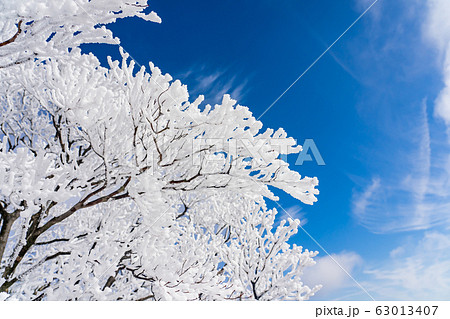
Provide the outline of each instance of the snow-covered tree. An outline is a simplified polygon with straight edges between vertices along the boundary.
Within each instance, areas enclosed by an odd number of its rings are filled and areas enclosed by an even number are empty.
[[[287,242],[297,231],[299,220],[275,221],[277,210],[266,207],[266,200],[278,200],[269,187],[280,189],[307,204],[315,202],[317,179],[305,177],[290,169],[281,156],[301,151],[301,147],[281,129],[261,131],[262,125],[248,109],[225,95],[220,105],[202,105],[203,96],[190,103],[187,88],[150,63],[148,68],[135,69],[134,62],[121,50],[122,62],[108,59],[108,67],[103,67],[94,55],[81,53],[81,43],[119,43],[104,26],[122,17],[136,16],[155,22],[161,22],[155,12],[147,13],[147,1],[103,0],[0,0],[0,193],[0,299],[41,300],[245,300],[307,299],[320,287],[305,287],[301,280],[302,269],[313,264],[314,253]]]

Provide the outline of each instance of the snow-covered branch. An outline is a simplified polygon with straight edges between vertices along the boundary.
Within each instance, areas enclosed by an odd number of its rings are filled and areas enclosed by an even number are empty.
[[[283,129],[262,131],[262,123],[256,120],[248,108],[238,104],[226,94],[219,105],[202,105],[203,96],[190,100],[187,88],[152,64],[137,70],[127,54],[121,50],[122,61],[108,60],[108,67],[102,67],[94,55],[80,53],[79,44],[93,42],[114,43],[111,33],[98,25],[105,25],[123,17],[136,16],[159,23],[156,13],[145,14],[145,1],[129,3],[120,0],[74,1],[20,1],[1,5],[0,24],[4,31],[0,37],[0,281],[0,290],[15,299],[34,300],[239,300],[308,299],[318,288],[304,287],[300,278],[304,268],[313,264],[315,253],[287,243],[299,225],[299,220],[275,222],[277,211],[266,208],[266,200],[277,200],[270,187],[277,188],[308,205],[316,201],[318,179],[305,177],[289,168],[282,155],[300,152],[301,148]]]

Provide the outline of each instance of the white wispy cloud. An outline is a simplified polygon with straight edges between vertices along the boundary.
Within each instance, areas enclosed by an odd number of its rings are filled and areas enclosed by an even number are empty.
[[[450,234],[434,231],[432,232],[425,232],[424,236],[417,242],[412,242],[398,247],[391,251],[389,259],[384,261],[384,265],[377,268],[367,269],[364,272],[370,277],[370,281],[364,283],[377,298],[383,300],[449,300],[450,296],[450,256],[448,252],[450,249]]]
[[[397,130],[400,151],[396,152],[396,161],[391,161],[390,171],[377,171],[376,176],[367,182],[365,186],[354,192],[353,200],[353,213],[360,223],[372,231],[379,233],[417,230],[402,238],[404,242],[386,253],[386,257],[366,268],[357,276],[365,280],[361,283],[379,300],[448,300],[450,296],[450,236],[447,232],[450,228],[450,141],[448,133],[450,132],[450,18],[450,0],[428,0],[424,1],[402,1],[406,9],[416,5],[415,13],[419,12],[418,7],[426,9],[422,16],[415,15],[418,21],[423,20],[422,30],[424,41],[419,50],[433,50],[437,51],[435,64],[427,64],[439,70],[443,80],[438,97],[431,103],[424,100],[422,104],[422,113],[406,116],[404,126]],[[352,293],[343,298],[351,299],[360,298],[364,294],[354,288]]]
[[[426,231],[422,235],[406,237],[401,244],[391,250],[388,257],[377,262],[370,263],[353,253],[339,260],[351,270],[352,274],[367,291],[377,300],[450,300],[450,256],[448,252],[450,248],[450,234],[446,232],[434,231]],[[330,290],[324,290],[324,296],[316,295],[321,299],[352,300],[367,300],[367,294],[359,287],[351,282],[342,275],[337,275],[337,279],[327,280],[329,271],[332,276],[336,276],[333,264],[329,261],[318,268],[318,273],[313,282],[320,280],[323,275],[322,283],[331,285]],[[310,283],[308,276],[305,281]],[[315,271],[313,266],[310,273]]]
[[[201,75],[197,77],[198,85],[199,86],[195,89],[201,90],[205,90],[208,89],[215,84],[218,79],[224,73],[223,71],[221,72],[217,71],[211,74]]]
[[[424,229],[440,225],[447,225],[450,221],[450,171],[447,163],[450,146],[442,144],[442,141],[432,142],[430,134],[425,102],[423,108],[423,113],[419,122],[414,125],[417,135],[408,135],[410,140],[416,140],[412,147],[403,157],[399,157],[390,169],[400,174],[385,173],[383,177],[376,177],[361,190],[354,193],[353,200],[353,213],[360,223],[372,231],[378,233]]]
[[[356,268],[362,265],[362,258],[354,252],[342,252],[338,254],[332,254],[333,259],[329,256],[320,257],[315,259],[317,263],[312,267],[306,269],[302,278],[304,283],[311,287],[320,284],[324,287],[315,295],[314,299],[334,298],[341,295],[346,288],[355,288],[355,283],[346,272],[352,274]]]
[[[356,0],[355,3],[355,10],[358,12],[362,12],[368,8],[376,0]],[[382,1],[378,1],[378,3],[371,8],[370,12],[368,12],[368,16],[369,15],[374,19],[379,19],[381,14],[382,14],[381,6],[383,6]]]
[[[353,198],[353,213],[360,223],[372,231],[378,233],[414,230],[427,229],[441,225],[450,225],[450,147],[449,138],[442,133],[446,127],[443,121],[434,121],[430,124],[429,114],[435,114],[439,119],[444,120],[448,129],[450,125],[450,78],[450,23],[447,18],[450,14],[450,1],[428,0],[426,4],[416,1],[404,2],[404,6],[408,8],[408,14],[415,14],[418,20],[419,7],[427,9],[424,15],[426,19],[422,27],[424,37],[431,46],[424,50],[438,49],[437,63],[440,67],[444,79],[443,88],[434,104],[430,107],[426,99],[422,102],[422,110],[420,114],[414,106],[414,112],[410,112],[401,123],[401,127],[388,127],[400,146],[392,152],[387,149],[379,150],[385,154],[392,164],[388,170],[377,171],[375,176],[363,187],[355,190]],[[389,47],[403,46],[397,42],[393,43],[392,39],[385,39]]]
[[[370,216],[368,212],[372,203],[376,193],[380,188],[380,178],[373,178],[370,184],[366,187],[362,193],[358,194],[354,194],[353,203],[353,212],[358,218],[361,223],[366,225],[370,224]]]
[[[308,220],[305,216],[307,215],[303,212],[301,207],[297,205],[295,205],[283,210],[279,209],[279,213],[278,217],[280,221],[289,218],[295,219],[299,219],[300,221],[300,225],[303,226],[308,222]]]
[[[183,80],[188,80],[192,83],[189,87],[190,94],[194,96],[201,94],[205,96],[206,103],[220,103],[224,94],[230,94],[232,98],[238,101],[242,100],[248,89],[248,79],[244,77],[240,77],[236,75],[231,75],[231,71],[227,68],[210,70],[206,65],[196,65],[178,76]]]
[[[442,68],[442,72],[444,87],[441,91],[435,102],[435,114],[446,122],[446,124],[450,126],[450,22],[449,18],[450,14],[450,2],[446,0],[428,0],[427,5],[428,11],[427,18],[424,24],[424,33],[426,37],[440,52],[439,62]]]

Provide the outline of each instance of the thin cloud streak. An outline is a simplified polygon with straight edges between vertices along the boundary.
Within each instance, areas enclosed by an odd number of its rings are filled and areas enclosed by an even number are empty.
[[[389,252],[389,257],[380,261],[370,263],[366,260],[360,259],[353,270],[355,277],[364,278],[361,282],[377,300],[449,300],[450,296],[450,256],[448,252],[450,248],[450,236],[448,232],[432,231],[426,231],[422,235],[407,239],[404,243],[396,247]],[[333,295],[338,295],[337,300],[364,300],[366,296],[358,289],[344,284],[338,290],[334,290]]]
[[[450,235],[434,231],[432,232],[426,232],[420,241],[398,247],[392,251],[390,259],[384,261],[384,265],[378,268],[368,269],[364,272],[371,277],[371,281],[364,284],[369,288],[369,290],[385,300],[448,300],[450,297],[450,256],[447,254],[450,249]]]
[[[360,192],[354,193],[352,205],[354,215],[361,224],[375,233],[385,233],[425,229],[429,229],[436,226],[449,224],[450,200],[450,170],[443,168],[441,158],[447,154],[447,148],[443,149],[441,144],[433,149],[426,108],[426,103],[423,103],[423,112],[419,123],[414,126],[421,130],[416,146],[412,152],[403,159],[399,159],[395,166],[391,167],[392,171],[404,171],[403,178],[393,177],[386,173],[384,177],[376,177]],[[408,163],[407,171],[403,166]]]
[[[376,175],[365,186],[354,192],[352,203],[352,213],[360,223],[371,231],[377,233],[388,233],[415,230],[424,230],[439,226],[450,227],[450,138],[440,133],[450,128],[450,23],[447,18],[450,14],[450,2],[439,0],[428,0],[427,5],[428,10],[422,30],[425,38],[432,47],[439,50],[440,54],[438,63],[442,71],[445,85],[434,104],[434,111],[428,111],[426,99],[422,102],[422,111],[411,124],[410,117],[405,119],[400,128],[391,128],[398,131],[396,138],[403,149],[409,147],[394,159],[388,171],[377,171]],[[429,120],[429,114],[433,113],[436,118]],[[416,2],[417,8],[422,7],[423,3]],[[390,149],[384,149],[379,150],[387,154]]]
[[[300,221],[300,226],[305,226],[308,221],[308,219],[304,216],[307,215],[303,212],[301,207],[297,205],[295,205],[286,209],[285,211],[283,210],[279,212],[279,217],[278,217],[280,221],[285,219],[292,218],[299,219]]]
[[[359,289],[346,273],[336,264],[335,259],[348,273],[352,274],[356,269],[362,265],[362,259],[356,252],[340,252],[342,253],[330,255],[334,258],[334,260],[329,256],[327,256],[316,258],[316,264],[311,270],[306,268],[302,279],[306,285],[313,286],[319,284],[323,285],[323,288],[317,292],[313,299],[314,300],[327,298],[327,300],[337,295],[341,296],[343,290],[350,289]],[[367,295],[365,295],[363,299],[367,299]]]
[[[435,115],[444,120],[447,126],[450,126],[450,21],[448,18],[450,15],[450,2],[446,0],[428,0],[427,4],[428,12],[427,18],[424,24],[424,33],[427,40],[435,47],[439,50],[442,70],[443,81],[445,86],[441,91],[435,102]]]
[[[362,80],[356,75],[354,71],[350,69],[350,67],[343,62],[333,51],[329,51],[330,55],[337,64],[349,75],[357,82],[362,84]]]
[[[224,94],[229,94],[234,99],[238,101],[242,100],[248,92],[248,79],[229,75],[229,69],[223,69],[211,71],[204,65],[200,66],[196,66],[180,74],[179,76],[182,80],[192,82],[189,87],[191,95],[195,96],[201,94],[205,96],[205,102],[213,104],[216,103],[220,103]]]

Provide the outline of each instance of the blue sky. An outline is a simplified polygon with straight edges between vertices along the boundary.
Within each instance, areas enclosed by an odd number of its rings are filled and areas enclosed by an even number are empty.
[[[305,229],[376,299],[448,299],[450,295],[450,200],[450,145],[449,141],[450,109],[450,66],[450,2],[443,0],[379,0],[369,12],[284,96],[260,119],[266,127],[282,127],[302,145],[305,139],[313,139],[327,165],[319,166],[313,161],[294,168],[303,175],[319,177],[319,201],[312,206],[306,206],[286,195],[280,194],[280,204],[292,214],[307,219]],[[132,18],[119,21],[109,27],[121,40],[121,44],[137,62],[146,66],[150,60],[165,72],[187,84],[193,99],[199,94],[204,94],[208,103],[218,102],[224,93],[228,93],[241,104],[248,106],[257,118],[373,1],[365,0],[200,1],[152,0],[150,6],[162,19],[162,25]],[[306,283],[322,283],[326,286],[315,299],[369,299],[368,295],[349,278],[304,232],[300,231],[293,240],[306,248],[320,251],[317,266],[305,274]],[[118,58],[118,49],[110,46],[85,46],[102,57],[109,55]],[[288,159],[294,165],[296,157]]]

